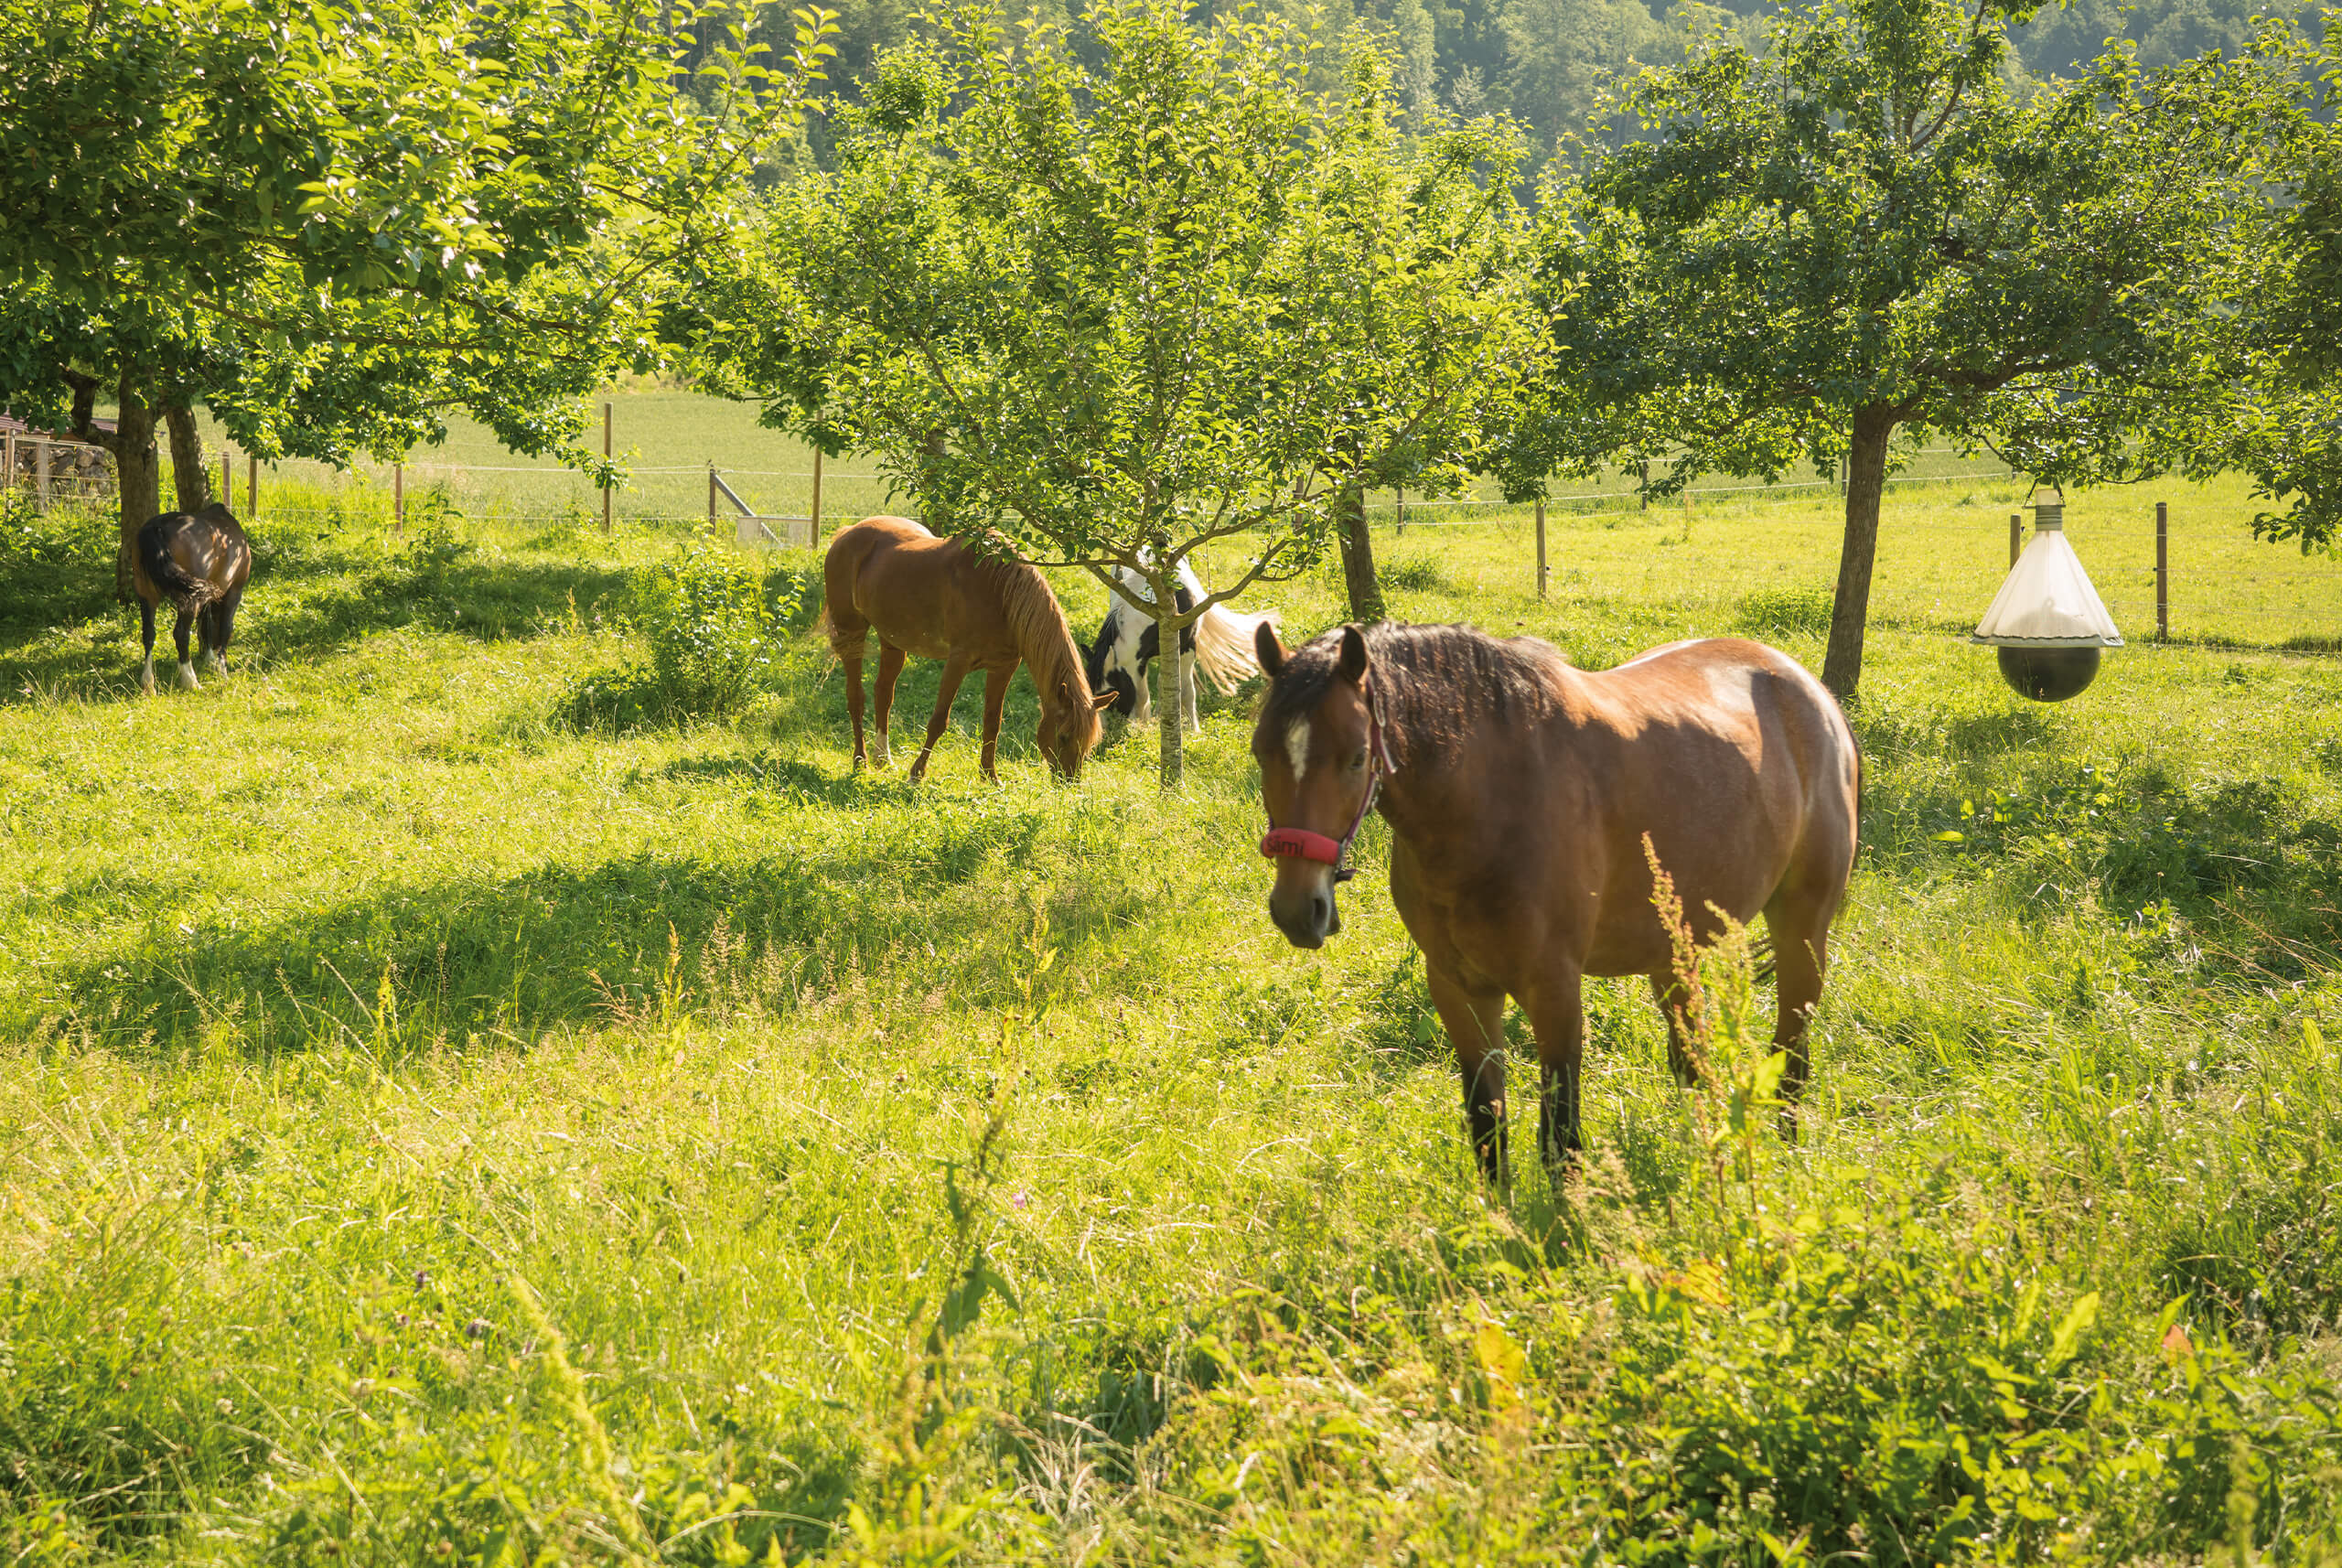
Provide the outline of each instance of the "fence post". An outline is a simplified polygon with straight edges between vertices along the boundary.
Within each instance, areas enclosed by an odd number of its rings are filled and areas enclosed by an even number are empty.
[[[2014,568],[2021,552],[2022,535],[2022,515],[2014,513],[2009,516],[2008,547],[2010,567]]]
[[[403,537],[403,461],[393,465],[393,536]]]
[[[1649,473],[1649,465],[1647,461],[1638,465],[1638,485],[1644,488],[1638,497],[1639,502],[1638,510],[1648,511],[1649,505],[1649,499],[1647,490]]]
[[[2155,510],[2156,636],[2158,641],[2168,641],[2168,585],[2167,504],[2158,500]]]
[[[256,456],[248,455],[247,518],[257,520],[257,478],[258,461]]]
[[[232,501],[232,453],[229,446],[223,443],[221,454],[222,470],[222,481],[220,504],[229,506]]]
[[[1539,598],[1546,598],[1548,583],[1546,519],[1545,503],[1542,497],[1535,502],[1535,523],[1537,555],[1537,588]]]
[[[812,458],[811,492],[810,525],[810,546],[818,550],[821,542],[822,463],[823,459],[822,449],[815,446]]]
[[[717,517],[717,479],[715,465],[710,459],[708,467],[707,506],[707,524],[711,535],[716,532]]]
[[[603,410],[603,456],[607,466],[612,455],[612,403],[606,400]],[[603,526],[606,534],[612,532],[612,495],[607,472],[603,477],[602,497]]]
[[[37,441],[35,448],[37,494],[40,510],[45,513],[49,506],[51,499],[51,444],[45,439]]]
[[[1402,537],[1406,524],[1406,517],[1403,489],[1394,491],[1396,499],[1396,521],[1395,533]]]
[[[16,437],[12,430],[0,435],[0,492],[13,490],[17,481],[17,469],[16,450]]]

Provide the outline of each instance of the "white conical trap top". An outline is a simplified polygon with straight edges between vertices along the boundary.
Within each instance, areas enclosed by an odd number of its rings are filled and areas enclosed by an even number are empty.
[[[2047,648],[2120,647],[2123,641],[2062,530],[2045,519],[1976,628],[1972,641],[1999,646]]]

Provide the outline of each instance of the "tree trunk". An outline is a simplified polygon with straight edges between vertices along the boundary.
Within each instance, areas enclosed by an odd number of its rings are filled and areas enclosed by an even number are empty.
[[[1364,625],[1384,618],[1383,604],[1375,568],[1362,485],[1354,484],[1344,490],[1339,501],[1341,515],[1338,530],[1349,605],[1353,619]]]
[[[166,403],[161,411],[167,429],[177,508],[181,512],[199,512],[213,499],[209,489],[209,466],[205,456],[197,424],[191,410],[175,403]]]
[[[119,533],[116,566],[117,599],[129,604],[135,595],[132,564],[138,530],[160,510],[159,462],[155,444],[156,409],[145,400],[142,378],[134,370],[125,369],[118,378],[116,430],[108,434],[94,426],[93,413],[99,384],[95,377],[70,370],[63,376],[73,392],[72,434],[107,451],[114,458],[118,497]]]
[[[1161,568],[1163,581],[1150,583],[1154,594],[1159,651],[1155,662],[1155,701],[1161,742],[1160,787],[1165,792],[1181,789],[1184,780],[1184,733],[1179,679],[1179,631],[1177,624],[1177,562]]]
[[[1879,405],[1864,405],[1855,411],[1845,473],[1845,530],[1830,632],[1821,680],[1842,703],[1855,697],[1861,674],[1867,613],[1889,443],[1898,419],[1892,411]]]

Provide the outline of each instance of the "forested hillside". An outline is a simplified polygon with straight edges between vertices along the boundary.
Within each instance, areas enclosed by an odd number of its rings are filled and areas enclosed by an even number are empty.
[[[1681,59],[1686,40],[1705,30],[1739,28],[1774,10],[1773,0],[1647,2],[1641,0],[1333,0],[1325,14],[1338,21],[1346,9],[1391,36],[1400,57],[1400,88],[1417,107],[1443,106],[1464,113],[1507,111],[1531,132],[1534,167],[1546,161],[1559,134],[1583,124],[1613,73]],[[2216,48],[2233,53],[2250,42],[2256,13],[2283,15],[2286,5],[2239,0],[2075,0],[2048,7],[2011,32],[2024,71],[2040,80],[2077,72],[2117,36],[2134,41],[2142,65],[2154,69]],[[912,36],[917,0],[870,0],[843,8],[839,56],[830,70],[832,93],[851,96],[879,49]],[[1040,0],[1043,11],[1079,11],[1079,0]],[[1268,0],[1263,9],[1300,12],[1305,0]],[[2302,12],[2313,33],[2321,26],[2316,6]],[[827,138],[818,124],[812,133],[818,153]]]

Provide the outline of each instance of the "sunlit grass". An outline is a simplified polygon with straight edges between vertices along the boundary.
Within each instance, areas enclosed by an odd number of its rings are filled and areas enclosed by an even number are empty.
[[[884,1561],[1478,1561],[1633,1555],[1692,1561],[1881,1546],[1877,1520],[1935,1520],[1940,1555],[2188,1559],[2247,1532],[2286,1562],[2333,1541],[2342,1235],[2336,1230],[2342,665],[2287,654],[2132,646],[2065,707],[2025,705],[1960,636],[2004,564],[2006,495],[1893,503],[1863,703],[1868,847],[1837,942],[1805,1142],[1703,1143],[1728,1106],[1676,1090],[1641,983],[1591,986],[1587,1176],[1559,1199],[1521,1150],[1509,1201],[1477,1187],[1371,826],[1336,944],[1299,954],[1265,920],[1246,707],[1209,697],[1183,796],[1155,791],[1151,735],[1118,738],[1068,788],[1039,764],[1029,687],[1012,696],[998,789],[978,780],[971,693],[924,788],[850,768],[839,679],[805,630],[741,719],[615,734],[560,721],[573,682],[624,657],[625,573],[671,550],[678,531],[453,524],[401,542],[353,512],[336,532],[270,527],[229,679],[142,701],[102,554],[24,585],[0,656],[0,1552],[27,1560],[485,1562],[621,1557],[639,1532],[683,1561],[779,1546]],[[1539,601],[1525,524],[1380,535],[1397,614],[1548,635],[1593,665],[1668,638],[1736,630],[1759,589],[1828,581],[1821,502],[1730,509],[1552,530],[1553,593]],[[2207,490],[2174,518],[2227,606],[2330,604],[2329,562],[2239,547],[2238,494]],[[2130,514],[2076,497],[2075,541],[2115,606]],[[1297,638],[1340,618],[1332,574],[1264,591]],[[1829,1493],[1747,1496],[1732,1455]],[[911,667],[897,724],[915,732],[933,698],[933,666]],[[1924,1456],[1954,1438],[1994,1457],[1992,1483]],[[577,1389],[622,1467],[588,1476]],[[1750,1048],[1720,1039],[1721,1096]],[[1085,628],[1099,594],[1060,579]],[[1962,1487],[1975,1524],[1940,1521]]]

